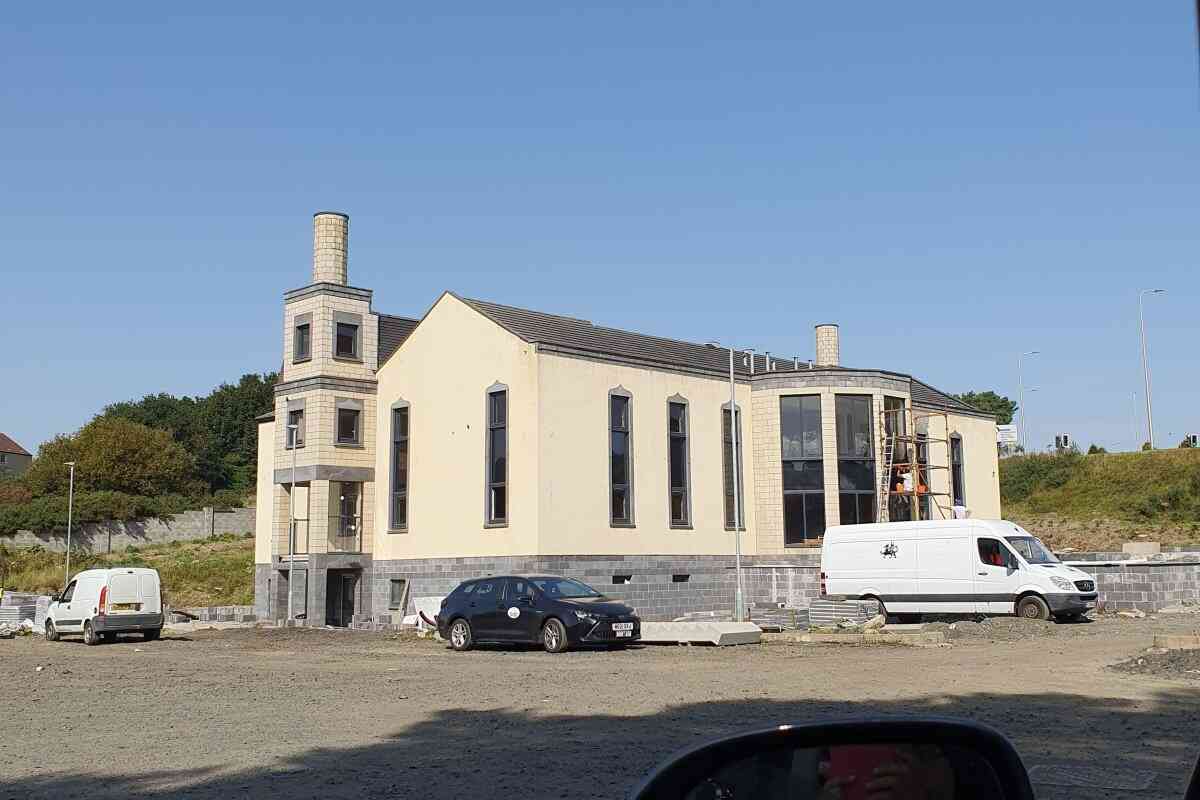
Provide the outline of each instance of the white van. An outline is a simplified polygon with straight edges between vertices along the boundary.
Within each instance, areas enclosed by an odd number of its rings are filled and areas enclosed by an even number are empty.
[[[880,600],[886,614],[1013,614],[1032,619],[1078,618],[1095,608],[1097,596],[1094,576],[1062,564],[1040,540],[1011,521],[956,519],[933,521],[881,523],[829,527],[825,534],[822,551],[822,596]]]
[[[48,641],[56,641],[63,635],[80,633],[87,644],[94,645],[102,641],[113,641],[119,633],[141,632],[147,641],[159,638],[164,621],[160,579],[156,570],[145,568],[89,569],[76,574],[61,594],[54,597],[46,615],[45,632]]]

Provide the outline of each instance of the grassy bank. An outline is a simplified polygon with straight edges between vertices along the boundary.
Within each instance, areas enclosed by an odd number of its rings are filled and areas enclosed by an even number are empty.
[[[1143,538],[1169,544],[1191,544],[1200,541],[1200,450],[1177,449],[1148,452],[1086,455],[1075,454],[1022,456],[1000,460],[1000,480],[1004,516],[1037,531],[1053,547],[1072,547],[1076,549],[1119,549],[1120,543]]]
[[[71,573],[90,568],[116,566],[150,567],[159,571],[168,603],[177,607],[220,605],[247,605],[253,603],[254,538],[225,535],[197,542],[181,542],[137,548],[111,554],[72,553]],[[63,586],[64,554],[35,549],[23,549],[14,551],[0,551],[0,585],[9,590],[48,593],[59,591]]]

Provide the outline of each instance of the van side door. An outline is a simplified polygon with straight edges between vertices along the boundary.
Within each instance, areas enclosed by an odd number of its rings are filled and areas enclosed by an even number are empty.
[[[1014,614],[1016,593],[1021,580],[1019,561],[999,536],[993,535],[985,529],[977,529],[974,578],[976,598],[976,609],[977,613]]]
[[[62,593],[55,609],[54,616],[54,626],[60,630],[66,630],[73,631],[81,629],[83,621],[83,615],[74,608],[73,603],[78,588],[77,581],[72,581]]]
[[[918,592],[921,600],[919,611],[926,613],[972,613],[976,610],[971,568],[972,541],[966,529],[945,529],[920,540]]]

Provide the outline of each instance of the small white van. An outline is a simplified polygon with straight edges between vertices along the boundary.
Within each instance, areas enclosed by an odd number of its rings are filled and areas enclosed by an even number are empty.
[[[158,639],[164,620],[160,579],[156,570],[145,568],[112,568],[87,570],[76,574],[61,594],[53,598],[46,616],[45,634],[48,641],[57,641],[62,635],[81,634],[88,645],[94,645],[102,641],[114,641],[118,633],[140,633],[148,640]]]
[[[1097,596],[1095,577],[1061,563],[1039,539],[1010,521],[957,519],[834,526],[826,530],[822,550],[822,596],[879,600],[886,614],[1013,614],[1032,619],[1078,618],[1095,608]]]

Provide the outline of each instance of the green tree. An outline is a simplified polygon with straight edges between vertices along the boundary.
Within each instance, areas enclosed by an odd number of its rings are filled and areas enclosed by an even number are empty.
[[[980,392],[971,391],[953,396],[958,399],[982,411],[996,416],[998,424],[1005,425],[1011,424],[1018,407],[1017,403],[1005,396],[998,395],[995,391],[988,390]]]
[[[1091,444],[1087,450],[1088,455],[1103,454],[1109,452],[1103,447],[1095,444]]]
[[[70,473],[63,463],[72,461],[76,462],[75,487],[78,492],[112,492],[144,496],[171,495],[200,495],[205,487],[195,479],[195,463],[191,455],[165,431],[155,430],[127,419],[98,417],[75,434],[59,436],[43,444],[22,479],[34,497],[53,495],[66,496]]]

